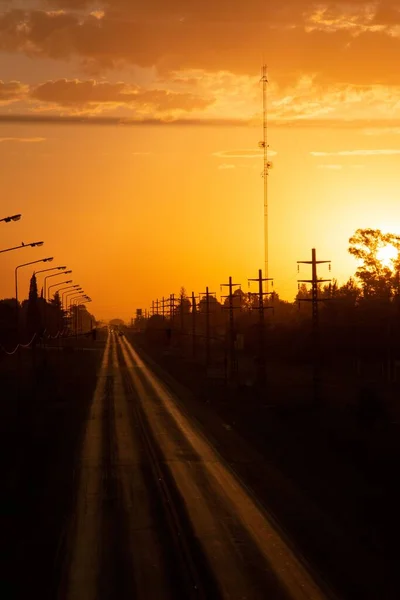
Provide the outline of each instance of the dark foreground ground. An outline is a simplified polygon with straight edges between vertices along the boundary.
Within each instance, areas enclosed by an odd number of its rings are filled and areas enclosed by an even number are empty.
[[[399,526],[398,511],[400,496],[397,483],[399,456],[396,424],[363,422],[350,411],[324,408],[313,413],[298,409],[279,409],[278,394],[284,394],[284,384],[268,397],[254,390],[234,390],[205,381],[202,368],[165,353],[164,349],[146,347],[143,337],[133,336],[135,345],[144,349],[154,370],[170,387],[182,409],[194,418],[223,458],[275,517],[278,529],[315,575],[315,580],[334,588],[339,597],[351,600],[390,600],[400,597],[397,578]],[[0,580],[0,598],[24,598],[36,595],[43,599],[56,598],[65,569],[70,520],[76,504],[79,479],[79,458],[104,343],[102,339],[82,341],[79,348],[70,340],[70,350],[47,349],[45,353],[38,350],[35,365],[30,352],[22,353],[19,368],[16,357],[2,358],[0,365],[1,389],[0,407],[2,474],[1,514],[1,534],[2,558]],[[114,551],[121,547],[120,539],[115,538],[113,525],[108,535],[116,544],[106,548],[106,565],[114,565],[102,598],[126,598],[123,581],[118,574],[128,572]],[[103,443],[110,442],[109,427],[123,441],[125,433],[120,402],[131,410],[135,398],[125,380],[121,396],[105,395],[116,404],[113,425],[105,402]],[[110,486],[113,480],[103,480],[106,502],[101,509],[105,515],[119,515],[119,491]],[[105,391],[118,384],[114,376],[106,376]],[[109,583],[115,580],[121,587],[115,588]],[[138,518],[136,511],[130,511],[131,518]],[[130,430],[137,431],[134,418]],[[109,443],[111,461],[114,445]],[[188,463],[194,462],[187,449]],[[143,560],[143,553],[139,552],[137,562]]]
[[[167,352],[159,346],[146,344],[145,337],[141,334],[132,337],[142,348],[160,374],[166,372],[170,388],[178,393],[187,411],[194,415],[222,455],[271,511],[310,564],[330,582],[341,598],[392,599],[400,597],[400,587],[398,580],[400,521],[398,514],[400,495],[397,479],[400,463],[398,424],[389,419],[374,421],[366,417],[362,418],[353,408],[325,406],[313,412],[284,405],[285,383],[267,394],[249,389],[236,390],[206,380],[201,366]]]
[[[74,475],[75,462],[88,412],[104,343],[100,340],[95,343],[89,341],[67,342],[71,350],[48,349],[45,353],[37,348],[35,363],[31,351],[27,350],[21,354],[19,367],[17,357],[0,356],[0,430],[1,482],[1,554],[0,597],[6,599],[36,597],[43,598],[56,598],[54,590],[58,580],[62,557],[63,538],[75,488]]]

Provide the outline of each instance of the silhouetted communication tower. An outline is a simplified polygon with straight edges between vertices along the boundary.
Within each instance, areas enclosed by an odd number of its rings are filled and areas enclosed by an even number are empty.
[[[267,66],[263,64],[261,78],[263,98],[263,140],[259,143],[259,147],[263,149],[263,168],[264,190],[264,232],[265,254],[265,276],[268,280],[269,266],[269,252],[268,247],[269,243],[268,236],[268,178],[269,170],[272,166],[268,158],[268,104],[267,99],[268,81]],[[267,283],[267,292],[268,290],[268,281]]]

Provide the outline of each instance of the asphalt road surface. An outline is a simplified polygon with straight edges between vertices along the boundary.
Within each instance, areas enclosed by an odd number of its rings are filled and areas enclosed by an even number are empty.
[[[327,597],[300,558],[296,556],[267,513],[250,494],[187,415],[180,409],[173,396],[142,360],[127,339],[111,331],[108,338],[86,428],[79,464],[79,474],[74,513],[68,528],[65,560],[58,598],[64,600],[91,600],[136,598],[153,600],[203,598],[294,600],[307,599],[319,600]]]

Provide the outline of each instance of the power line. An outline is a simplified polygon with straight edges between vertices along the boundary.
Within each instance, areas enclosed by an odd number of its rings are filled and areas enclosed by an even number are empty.
[[[319,310],[318,312],[319,302],[325,300],[318,297],[318,290],[320,283],[329,282],[332,280],[328,279],[318,279],[317,270],[317,264],[329,264],[329,270],[331,267],[331,260],[316,261],[316,249],[312,249],[312,257],[311,261],[297,261],[298,265],[303,264],[307,264],[312,266],[312,279],[308,280],[298,280],[298,283],[310,283],[312,286],[311,292],[312,292],[311,298],[303,298],[299,299],[299,302],[312,302],[312,322],[313,344],[313,395],[314,405],[318,404],[320,400],[320,358],[321,360],[319,345]]]
[[[238,363],[236,353],[236,334],[234,320],[234,309],[239,307],[235,307],[234,304],[233,287],[240,287],[240,284],[234,284],[232,281],[232,277],[229,277],[229,283],[221,284],[221,287],[229,287],[229,296],[223,296],[220,298],[228,298],[229,322],[229,361],[228,376],[230,381],[236,381],[238,374]]]
[[[264,292],[263,287],[263,283],[266,282],[273,281],[273,279],[269,279],[263,278],[261,268],[259,271],[259,277],[256,279],[249,279],[248,282],[258,282],[258,286],[259,288],[258,293],[251,293],[252,296],[258,296],[259,326],[259,354],[257,363],[258,369],[258,379],[261,386],[264,386],[266,382],[266,372],[265,349],[265,327],[264,310],[273,309],[273,307],[265,305],[264,297],[272,294],[268,292]]]
[[[192,292],[191,299],[191,303],[192,325],[192,357],[195,358],[196,354],[196,319],[197,309],[196,300],[199,299],[199,296],[196,297],[194,292]]]
[[[203,298],[205,297],[206,309],[205,316],[206,314],[206,367],[209,367],[211,354],[210,349],[210,297],[215,298],[216,294],[215,292],[210,293],[208,287],[206,287],[206,293],[200,293]]]

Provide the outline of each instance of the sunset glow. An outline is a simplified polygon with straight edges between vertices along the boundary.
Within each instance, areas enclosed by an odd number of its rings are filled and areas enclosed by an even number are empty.
[[[377,257],[378,259],[384,267],[393,268],[393,261],[397,258],[398,254],[397,250],[393,245],[388,245],[381,248],[378,252]]]
[[[269,4],[262,0],[183,3],[179,0],[141,3],[109,0],[96,4],[66,0],[39,0],[32,2],[16,1],[1,3],[0,157],[2,166],[2,210],[24,213],[17,236],[28,239],[32,231],[46,242],[46,250],[74,270],[74,279],[93,297],[93,311],[99,318],[132,317],[137,308],[148,308],[152,299],[178,292],[181,286],[197,293],[207,286],[215,290],[231,275],[244,286],[264,263],[262,154],[260,150],[262,105],[260,70],[264,61],[268,64],[268,106],[270,158],[273,164],[269,177],[269,275],[281,297],[292,301],[297,289],[296,261],[306,259],[314,246],[322,258],[332,260],[332,275],[342,282],[355,272],[356,264],[347,251],[348,239],[359,226],[399,232],[400,96],[400,9],[397,1],[361,3],[354,0],[331,3],[297,0]],[[5,254],[1,262],[0,294],[7,298],[13,295],[12,269],[21,258]],[[2,232],[2,245],[13,244],[16,234],[11,226]],[[21,273],[21,290],[26,296],[30,272]]]

